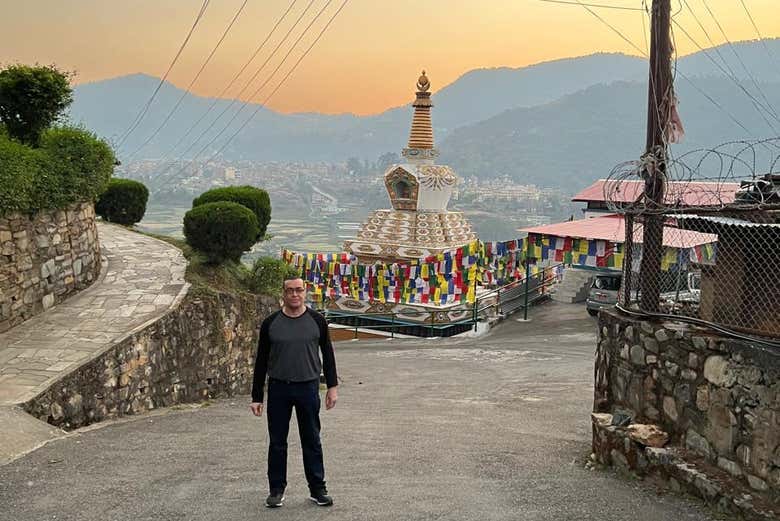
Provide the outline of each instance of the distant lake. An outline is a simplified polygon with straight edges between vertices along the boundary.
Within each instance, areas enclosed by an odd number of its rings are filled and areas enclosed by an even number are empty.
[[[273,238],[255,245],[252,251],[244,256],[244,262],[250,262],[258,256],[277,256],[282,248],[305,252],[340,252],[345,239],[354,237],[362,219],[357,219],[353,216],[334,215],[314,218],[307,218],[280,216],[272,218],[267,231]],[[151,203],[147,208],[144,218],[137,226],[144,231],[181,238],[183,237],[182,226],[184,214],[192,207],[188,206],[167,206]],[[500,217],[488,214],[467,215],[480,239],[489,241],[510,240],[517,237],[519,224],[509,215]]]

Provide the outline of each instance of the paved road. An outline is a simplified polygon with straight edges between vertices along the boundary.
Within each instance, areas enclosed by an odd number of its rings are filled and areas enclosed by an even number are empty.
[[[285,508],[273,512],[261,506],[266,494],[264,462],[267,439],[265,420],[248,415],[248,397],[217,401],[208,407],[141,417],[55,441],[0,469],[0,519],[13,521],[72,520],[303,520],[580,520],[711,520],[698,504],[672,495],[659,495],[639,482],[615,477],[611,472],[586,471],[581,463],[590,451],[589,413],[592,399],[592,358],[595,328],[582,307],[550,304],[537,309],[530,323],[508,321],[485,337],[456,340],[342,342],[336,348],[342,382],[338,408],[323,414],[324,441],[328,484],[337,504],[329,510],[308,503],[296,430],[291,431],[290,477]]]

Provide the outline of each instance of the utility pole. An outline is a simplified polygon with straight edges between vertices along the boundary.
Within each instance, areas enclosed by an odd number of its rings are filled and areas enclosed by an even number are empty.
[[[650,62],[646,152],[643,157],[642,176],[645,182],[644,193],[644,217],[640,288],[641,292],[641,307],[644,311],[655,312],[659,311],[661,262],[663,254],[663,215],[660,211],[663,205],[666,187],[667,129],[671,105],[674,101],[672,86],[670,22],[671,0],[653,0],[652,8]]]

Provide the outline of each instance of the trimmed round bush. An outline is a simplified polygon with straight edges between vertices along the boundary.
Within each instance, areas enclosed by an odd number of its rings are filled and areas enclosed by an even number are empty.
[[[252,186],[247,185],[243,186],[235,186],[216,188],[205,192],[193,200],[193,208],[203,204],[221,201],[228,201],[240,204],[251,210],[257,218],[259,228],[256,240],[260,240],[266,233],[267,226],[271,218],[271,206],[269,194],[265,190]]]
[[[242,253],[249,250],[257,241],[259,234],[259,227],[257,218],[251,210],[244,206],[235,202],[223,201],[202,204],[196,206],[185,214],[183,231],[188,244],[205,255],[211,263],[219,263],[228,260],[239,261]]]
[[[271,257],[260,257],[254,263],[251,270],[251,275],[249,279],[249,287],[251,291],[255,293],[276,296],[281,296],[284,279],[289,275],[297,274],[298,270],[280,259]]]
[[[107,221],[129,226],[141,221],[145,213],[149,192],[145,185],[137,181],[116,178],[109,181],[107,189],[100,197],[95,206],[95,212]]]

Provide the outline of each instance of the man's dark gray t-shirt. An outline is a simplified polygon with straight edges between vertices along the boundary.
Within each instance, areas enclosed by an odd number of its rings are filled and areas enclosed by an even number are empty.
[[[261,325],[255,367],[252,395],[253,402],[262,402],[266,374],[271,378],[284,381],[297,382],[311,381],[319,378],[320,373],[324,371],[327,387],[337,386],[337,379],[334,355],[328,332],[327,321],[318,313],[308,308],[299,317],[290,317],[279,311],[266,318]]]

